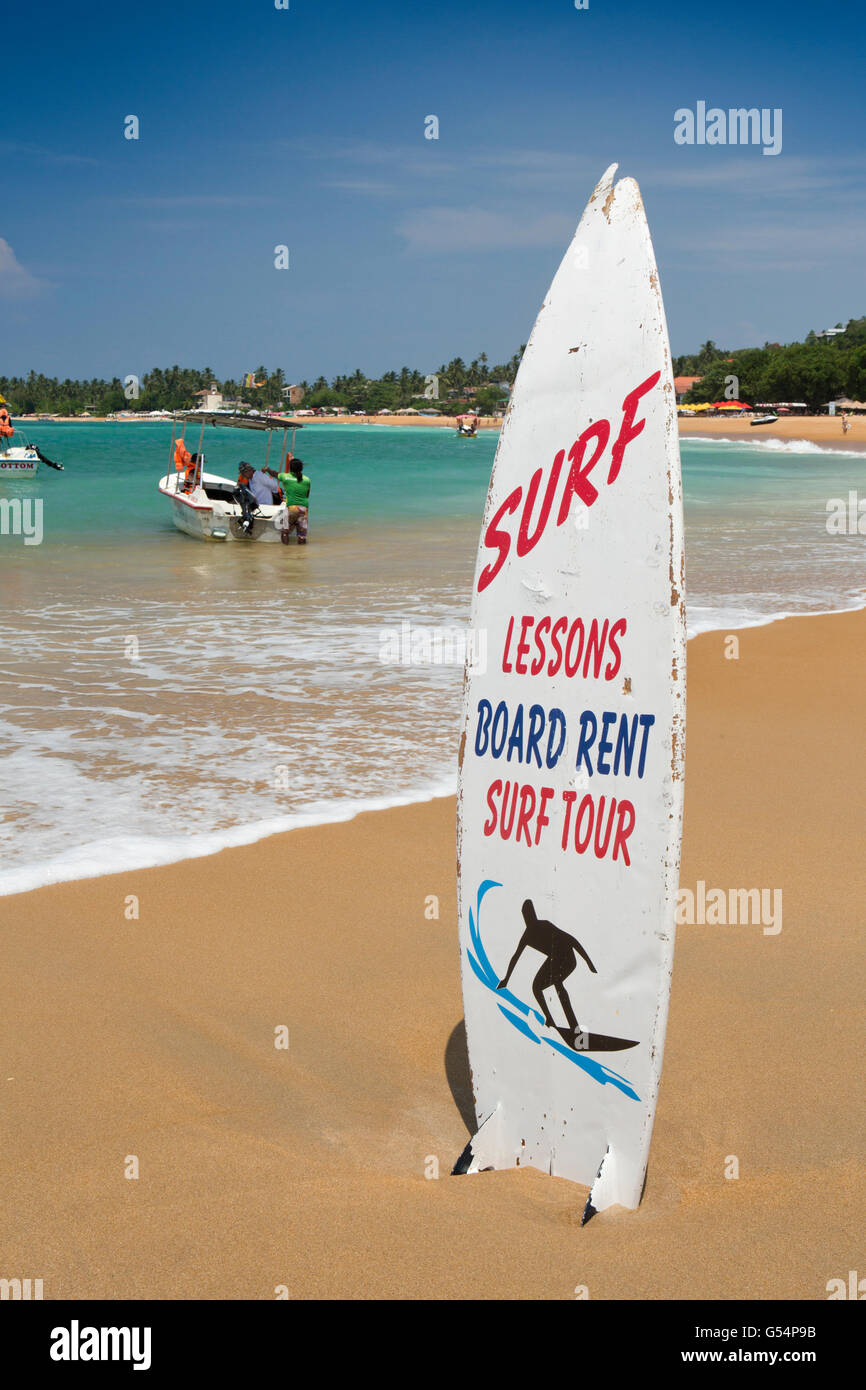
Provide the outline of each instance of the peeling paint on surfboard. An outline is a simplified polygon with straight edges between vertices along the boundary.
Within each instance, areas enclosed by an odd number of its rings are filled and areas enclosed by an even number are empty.
[[[466,669],[458,789],[458,901],[466,1030],[478,1126],[454,1172],[529,1166],[591,1187],[584,1218],[615,1203],[634,1209],[641,1199],[660,1078],[672,964],[682,818],[685,714],[685,596],[680,469],[673,377],[659,280],[638,185],[610,167],[596,188],[546,297],[524,353],[494,461],[475,573],[471,625],[487,632],[488,667]]]

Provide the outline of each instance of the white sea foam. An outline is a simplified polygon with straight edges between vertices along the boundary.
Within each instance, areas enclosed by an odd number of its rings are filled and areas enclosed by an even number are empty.
[[[187,836],[124,835],[107,837],[78,845],[49,858],[0,872],[0,897],[32,890],[52,884],[156,867],[210,855],[226,849],[252,844],[273,835],[301,828],[349,821],[363,813],[423,802],[454,794],[456,787],[456,771],[454,777],[432,786],[389,797],[370,797],[344,803],[334,802],[306,811],[249,824]]]
[[[754,449],[783,454],[836,456],[849,458],[856,457],[866,458],[866,452],[850,449],[840,449],[829,446],[821,445],[807,439],[786,439],[775,437],[739,436],[735,438],[714,435],[704,436],[690,434],[680,439],[681,447],[690,443],[699,443],[703,445],[726,445],[744,449]]]
[[[760,627],[791,618],[815,617],[857,611],[866,607],[866,596],[859,600],[853,598],[850,605],[842,608],[799,609],[793,608],[782,608],[772,611],[760,611],[749,608],[697,606],[688,608],[687,621],[688,639],[713,631],[731,632],[749,628]]]
[[[258,746],[223,722],[186,723],[183,713],[194,696],[182,673],[193,671],[192,686],[203,685],[201,669],[188,655],[163,672],[168,713],[137,720],[128,708],[100,703],[72,705],[61,683],[45,692],[55,700],[53,722],[29,725],[29,716],[45,716],[46,702],[6,710],[7,751],[2,770],[13,815],[0,832],[6,866],[0,872],[0,897],[55,883],[153,867],[208,855],[298,828],[350,820],[360,813],[447,796],[455,790],[460,672],[453,668],[434,672],[380,667],[381,684],[362,699],[352,669],[333,670],[326,684],[335,707],[329,714],[320,709],[303,729],[299,760],[264,729]],[[693,602],[688,609],[688,636],[758,626],[811,611],[793,607],[787,595],[766,593],[731,602]],[[293,726],[292,703],[303,702],[308,673],[303,671],[286,691],[269,690],[268,700],[288,706],[279,727]],[[233,685],[229,669],[230,711],[257,692],[255,682]],[[273,769],[285,759],[292,787],[280,794],[272,786]],[[368,641],[355,635],[342,654],[351,669],[351,650],[366,652]],[[376,758],[378,727],[388,738],[388,759]],[[353,707],[360,721],[354,742],[350,725]],[[864,605],[854,596],[848,608]],[[827,604],[823,611],[847,611]],[[38,859],[27,849],[39,845]]]

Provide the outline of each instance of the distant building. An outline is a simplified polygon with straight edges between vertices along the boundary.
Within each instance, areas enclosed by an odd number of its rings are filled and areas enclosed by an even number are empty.
[[[828,338],[836,336],[845,332],[847,330],[837,327],[824,330],[816,334],[816,338]]]
[[[702,376],[693,376],[689,377],[681,376],[674,379],[676,400],[677,404],[681,404],[688,393],[694,385],[702,380]]]
[[[216,383],[212,383],[210,387],[197,392],[196,396],[198,404],[198,408],[208,411],[213,411],[222,408],[224,404],[223,396],[220,392]]]

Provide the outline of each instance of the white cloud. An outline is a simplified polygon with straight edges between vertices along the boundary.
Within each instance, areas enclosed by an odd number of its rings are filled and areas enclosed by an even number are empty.
[[[362,179],[338,179],[322,180],[322,186],[350,192],[364,193],[376,196],[385,194],[389,195],[400,191],[397,185],[381,181]]]
[[[0,297],[9,298],[23,298],[35,296],[44,288],[44,283],[34,276],[20,264],[12,248],[6,240],[0,237]]]
[[[182,195],[148,195],[125,197],[120,200],[124,205],[158,208],[177,208],[246,207],[272,205],[276,200],[271,196],[236,194],[184,194]]]
[[[758,223],[732,222],[714,234],[705,234],[697,239],[673,238],[668,245],[680,253],[684,266],[686,257],[694,259],[696,265],[743,271],[749,270],[780,271],[802,273],[822,269],[832,259],[859,258],[863,241],[862,218],[854,212],[845,217],[833,214],[824,220],[795,221],[774,216]]]
[[[604,171],[603,161],[581,154],[533,149],[511,149],[485,153],[473,152],[466,161],[484,177],[499,185],[507,184],[522,189],[548,190],[557,195],[563,192],[577,196],[575,190],[587,188],[587,197]]]
[[[39,159],[51,163],[97,166],[101,161],[93,157],[50,150],[45,148],[22,142],[4,139],[0,141],[0,154],[6,158],[18,155],[25,155],[28,160]]]
[[[695,152],[690,148],[676,164],[646,169],[640,180],[647,188],[652,186],[705,191],[715,189],[724,194],[758,195],[764,201],[777,197],[804,195],[835,194],[849,202],[852,195],[862,196],[863,159],[856,157],[820,160],[785,156],[777,162],[760,158],[758,150],[747,156],[728,156],[715,150]]]
[[[572,220],[566,215],[551,213],[528,220],[524,215],[490,211],[480,208],[427,208],[409,212],[398,225],[397,231],[405,240],[408,250],[441,253],[490,250],[534,246],[562,246],[567,244],[574,232]]]

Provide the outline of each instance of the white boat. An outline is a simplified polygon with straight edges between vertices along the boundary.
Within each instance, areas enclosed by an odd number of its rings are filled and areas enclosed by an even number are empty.
[[[57,471],[63,471],[63,464],[50,459],[36,446],[28,442],[18,445],[0,446],[0,480],[7,481],[14,479],[27,479],[35,476],[41,462]],[[7,426],[8,433],[5,437],[11,437],[11,426]]]
[[[206,454],[202,450],[205,429],[210,425],[257,431],[268,434],[265,458],[258,466],[267,467],[274,432],[282,431],[282,441],[276,461],[278,465],[285,455],[288,432],[292,431],[291,447],[293,452],[295,431],[304,427],[292,418],[267,414],[245,415],[216,411],[205,412],[199,410],[175,413],[169,457],[171,470],[159,480],[159,491],[170,502],[173,524],[181,531],[196,539],[210,541],[236,540],[281,543],[286,505],[259,505],[250,517],[245,517],[236,479],[206,471]],[[183,443],[188,422],[200,425],[196,466],[189,472],[178,467],[175,461],[176,445]]]
[[[12,477],[32,477],[37,473],[40,460],[37,450],[29,445],[20,445],[0,450],[0,474],[5,479]]]
[[[12,445],[8,442],[14,437],[15,433],[8,404],[4,397],[0,394],[0,478],[7,480],[14,478],[28,478],[36,475],[40,461],[58,471],[63,471],[63,465],[53,461],[45,456],[38,447],[25,440],[23,445]]]

